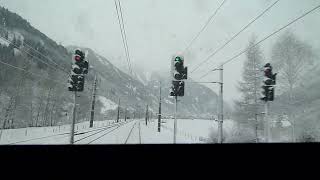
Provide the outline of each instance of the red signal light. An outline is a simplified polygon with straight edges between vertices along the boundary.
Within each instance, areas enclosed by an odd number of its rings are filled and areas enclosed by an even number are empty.
[[[82,59],[81,58],[79,55],[76,55],[74,59],[76,59],[74,60],[78,62]]]

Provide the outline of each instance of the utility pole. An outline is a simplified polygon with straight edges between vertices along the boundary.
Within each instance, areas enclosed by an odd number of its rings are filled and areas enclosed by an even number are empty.
[[[177,108],[178,98],[179,97],[175,96],[175,106],[174,121],[174,144],[176,144],[176,140],[177,128]]]
[[[141,121],[139,119],[139,144],[141,144]]]
[[[258,135],[258,107],[257,109],[258,104],[257,101],[258,103],[257,98],[257,77],[258,79],[256,65],[256,60],[254,57],[254,68],[253,68],[255,73],[254,88],[255,88],[254,91],[255,94],[254,95],[255,101],[254,99],[255,103],[255,128],[254,126],[255,130],[255,139],[256,137],[255,142],[257,143],[259,142]]]
[[[265,104],[265,129],[264,127],[265,133],[265,141],[268,142],[270,141],[270,131],[269,116],[268,118],[269,114],[269,101],[266,101]]]
[[[267,63],[264,67],[264,74],[265,78],[263,88],[263,92],[261,92],[265,95],[260,99],[264,101],[265,101],[265,116],[264,121],[265,123],[264,130],[266,142],[271,142],[272,140],[271,131],[271,127],[269,115],[270,103],[269,101],[274,101],[274,94],[275,90],[276,80],[277,73],[272,73],[272,69],[273,69],[270,63]]]
[[[223,65],[221,65],[220,70],[220,94],[219,92],[220,100],[220,109],[219,107],[220,112],[219,119],[218,130],[219,134],[218,143],[223,143],[223,121],[224,117],[223,102],[223,83],[224,85],[223,80]]]
[[[119,122],[120,114],[120,97],[118,103],[117,117],[117,118],[116,122],[118,123]]]
[[[296,141],[295,134],[295,120],[293,116],[291,123],[292,121],[292,140],[295,144]]]
[[[91,128],[93,127],[94,115],[95,104],[96,92],[97,80],[97,76],[95,76],[94,84],[93,86],[92,103],[91,112],[90,127]]]
[[[71,133],[70,140],[70,144],[74,144],[74,131],[75,127],[76,115],[77,101],[76,102],[77,96],[77,91],[74,91],[74,103],[73,114],[73,118],[71,126]]]
[[[147,124],[148,118],[148,106],[147,104],[146,111],[145,120],[147,126],[148,122]]]
[[[270,103],[269,101],[267,104],[268,112],[267,116],[268,130],[268,142],[271,142],[272,141],[272,137],[271,128],[272,124],[270,123],[271,119],[269,117]]]
[[[125,107],[125,123],[127,120],[127,107]]]
[[[161,80],[160,82],[160,88],[159,86],[160,91],[159,100],[159,105],[158,120],[158,132],[162,131],[161,130],[161,100],[162,102],[161,95]]]
[[[255,142],[258,143],[259,143],[258,132],[258,125],[259,127],[258,118],[257,107],[255,107],[255,139],[256,137]]]

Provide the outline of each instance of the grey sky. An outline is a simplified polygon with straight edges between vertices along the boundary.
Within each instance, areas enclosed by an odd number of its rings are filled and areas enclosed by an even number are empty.
[[[223,0],[121,0],[122,4],[129,46],[133,65],[151,69],[151,71],[167,72],[170,67],[170,57],[175,53],[184,49],[204,24],[209,16]],[[34,26],[51,38],[64,45],[79,45],[92,48],[109,59],[118,66],[126,66],[120,32],[113,0],[0,0],[0,4],[24,17]],[[191,70],[213,51],[225,42],[251,20],[276,0],[227,0],[213,22],[193,45],[185,60]],[[190,76],[195,80],[211,68],[231,57],[245,48],[249,38],[253,33],[260,39],[319,4],[320,0],[281,0],[274,8],[243,33],[234,41],[218,54],[207,64],[203,66]],[[289,28],[303,40],[307,41],[319,51],[320,11],[318,10]],[[225,66],[225,99],[229,102],[238,98],[236,86],[241,77],[241,69],[245,56],[241,56],[232,63]],[[270,57],[270,47],[278,37],[276,36],[261,45],[267,62]],[[214,73],[203,80],[218,80],[218,73]],[[213,90],[217,90],[216,86],[210,86]]]

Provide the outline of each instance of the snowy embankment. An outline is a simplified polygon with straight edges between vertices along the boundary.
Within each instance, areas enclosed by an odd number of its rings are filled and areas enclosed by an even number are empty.
[[[158,123],[156,119],[150,120],[147,125],[143,119],[138,120],[133,120],[125,122],[116,123],[113,121],[96,121],[93,128],[89,128],[89,122],[84,122],[76,124],[75,129],[75,144],[173,144],[173,138],[174,120],[163,120],[161,127],[161,132],[158,132]],[[0,144],[69,144],[70,138],[70,125],[64,125],[62,126],[46,127],[14,129],[5,130],[1,131]],[[217,122],[209,120],[185,120],[181,119],[177,121],[177,143],[181,144],[208,143],[210,140],[209,136],[213,131],[217,132],[218,127]],[[224,132],[230,132],[233,130],[234,124],[232,121],[226,120],[224,123]]]
[[[17,129],[12,129],[0,130],[0,144],[69,144],[70,138],[70,125],[60,125],[62,126],[42,127],[33,127]],[[89,122],[84,122],[76,124],[75,128],[75,132],[88,131],[89,129]],[[93,128],[99,128],[110,125],[115,121],[96,121]]]
[[[209,143],[210,141],[210,137],[209,137],[211,133],[217,134],[218,130],[218,124],[216,121],[208,120],[203,120],[197,119],[193,120],[183,119],[179,119],[177,122],[177,142],[180,142],[179,139],[189,139],[191,143]],[[223,128],[224,132],[231,133],[235,126],[234,122],[230,120],[225,120],[223,124]],[[168,120],[164,120],[165,123],[162,125],[164,129],[168,129],[171,132],[173,132],[174,125],[174,121],[175,120],[172,119]]]

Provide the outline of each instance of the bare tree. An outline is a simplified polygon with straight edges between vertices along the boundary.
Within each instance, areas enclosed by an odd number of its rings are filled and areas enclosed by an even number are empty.
[[[281,36],[273,47],[272,52],[272,58],[274,65],[275,70],[280,71],[279,78],[280,82],[286,87],[289,92],[289,100],[291,103],[294,99],[293,94],[293,90],[299,81],[302,75],[305,71],[307,66],[312,65],[315,54],[314,54],[311,46],[304,42],[298,39],[291,31],[288,31]]]

